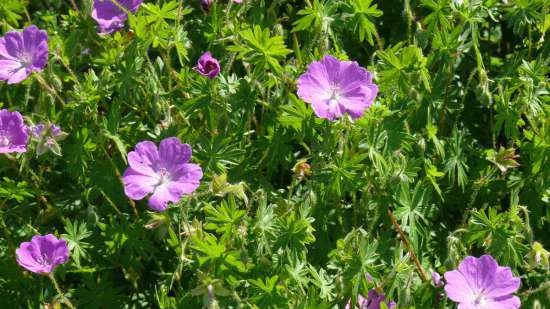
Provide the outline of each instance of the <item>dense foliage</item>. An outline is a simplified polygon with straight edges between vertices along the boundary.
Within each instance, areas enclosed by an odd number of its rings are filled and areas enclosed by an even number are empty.
[[[0,5],[1,34],[33,24],[49,33],[49,60],[46,68],[17,85],[0,84],[0,108],[20,111],[28,125],[44,122],[57,123],[68,136],[39,157],[34,142],[24,154],[0,154],[0,308],[60,308],[62,297],[48,278],[24,270],[16,262],[15,249],[34,235],[53,233],[69,242],[70,259],[54,272],[61,289],[77,308],[343,308],[348,301],[375,288],[402,308],[457,308],[441,287],[433,284],[430,274],[455,269],[465,256],[489,254],[520,278],[522,308],[550,308],[550,279],[548,249],[550,245],[550,149],[549,51],[550,3],[543,0],[276,0],[214,1],[206,12],[199,1],[146,0],[121,31],[99,36],[96,23],[91,17],[92,1],[30,0],[1,0]],[[142,140],[157,142],[174,135],[193,148],[192,162],[201,166],[204,176],[198,189],[161,213],[149,210],[146,200],[134,202],[126,197],[121,177],[128,165],[127,154]],[[374,105],[359,119],[322,120],[297,96],[296,81],[310,63],[328,54],[355,61],[372,72],[380,90]],[[221,74],[212,80],[191,69],[206,50],[221,64]]]

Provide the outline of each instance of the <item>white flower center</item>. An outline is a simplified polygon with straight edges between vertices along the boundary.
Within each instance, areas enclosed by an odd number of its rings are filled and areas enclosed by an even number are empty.
[[[158,181],[156,187],[157,185],[157,187],[165,184],[169,182],[170,182],[170,173],[165,168],[161,168],[157,171]]]
[[[0,131],[0,147],[5,147],[10,145],[10,141],[5,131],[1,130]]]
[[[474,294],[474,299],[473,303],[474,305],[478,305],[483,306],[487,301],[486,297],[485,296],[485,292],[486,291],[482,290]]]
[[[27,67],[31,65],[33,60],[31,55],[30,54],[26,52],[23,52],[18,55],[18,59],[21,65],[21,67]]]
[[[340,100],[341,95],[340,94],[340,90],[338,86],[333,85],[330,88],[327,92],[327,98],[328,96],[327,103],[327,104],[331,106],[337,104]]]

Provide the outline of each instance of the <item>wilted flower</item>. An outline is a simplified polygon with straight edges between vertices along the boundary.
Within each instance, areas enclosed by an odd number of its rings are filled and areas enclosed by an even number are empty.
[[[179,201],[184,194],[189,194],[196,190],[203,175],[201,168],[197,164],[188,163],[191,157],[192,150],[188,144],[182,144],[176,137],[170,137],[161,141],[158,148],[152,141],[144,141],[137,144],[135,150],[128,154],[128,158],[129,166],[125,172],[123,177],[123,181],[126,195],[133,200],[140,200],[151,194],[148,203],[151,209],[158,211],[162,211],[166,209],[169,201],[175,203]]]
[[[538,242],[535,241],[532,246],[531,250],[528,254],[528,259],[529,263],[532,267],[536,267],[540,265],[544,267],[548,268],[549,266],[550,253]]]
[[[391,309],[395,308],[396,306],[395,302],[391,301],[389,303],[385,302],[385,296],[382,294],[380,294],[374,289],[369,290],[367,298],[363,297],[362,295],[358,295],[358,303],[359,307],[354,308],[361,309],[381,309],[381,303],[385,303],[388,308]],[[344,309],[351,309],[351,300],[345,307]]]
[[[521,303],[519,298],[512,294],[518,290],[520,283],[520,278],[514,277],[509,267],[500,267],[491,255],[484,255],[479,258],[468,256],[460,263],[457,270],[449,271],[444,274],[446,282],[445,291],[448,297],[455,302],[459,303],[458,309],[487,309],[491,308],[512,309],[516,309],[520,307]]]
[[[355,61],[341,61],[328,54],[320,61],[315,61],[310,64],[306,73],[302,74],[298,80],[298,96],[306,102],[312,104],[312,108],[318,117],[333,120],[341,117],[346,113],[355,119],[361,117],[366,109],[371,106],[378,92],[378,86],[372,82],[372,76],[370,72],[363,68]]]
[[[28,139],[27,128],[20,113],[16,111],[11,112],[6,109],[2,109],[0,112],[0,153],[11,153],[15,152],[19,153],[26,152]]]
[[[63,132],[59,126],[52,124],[39,123],[31,128],[30,131],[33,138],[37,140],[37,155],[41,155],[45,153],[49,150],[57,155],[61,155],[61,148],[57,142],[64,140],[68,135],[67,133]]]
[[[434,286],[439,287],[443,286],[444,284],[441,279],[441,275],[436,271],[432,271],[432,284],[433,282]]]
[[[208,12],[213,2],[213,0],[201,0],[200,2],[202,9],[206,11],[207,12]]]
[[[111,0],[94,0],[93,6],[92,17],[98,23],[99,29],[99,34],[109,34],[123,28],[128,17],[127,13]],[[138,12],[137,11],[144,0],[116,0],[118,4],[125,8],[132,13]]]
[[[220,66],[218,60],[213,57],[212,56],[210,52],[205,52],[199,59],[197,65],[193,69],[202,75],[205,76],[209,77],[211,79],[215,78],[219,73],[220,71]]]
[[[14,84],[19,83],[24,80],[33,72],[41,72],[48,62],[48,36],[46,32],[37,28],[36,26],[32,25],[21,31],[13,31],[7,32],[4,36],[0,38],[0,80],[5,81],[9,84]]]
[[[294,166],[293,169],[295,176],[297,179],[302,180],[311,175],[311,166],[306,162],[308,161],[304,159],[300,159]]]
[[[46,275],[52,273],[58,265],[65,263],[69,257],[69,250],[66,241],[63,239],[57,239],[52,233],[44,236],[39,235],[33,236],[30,242],[23,242],[16,251],[17,261],[22,267],[32,272]]]

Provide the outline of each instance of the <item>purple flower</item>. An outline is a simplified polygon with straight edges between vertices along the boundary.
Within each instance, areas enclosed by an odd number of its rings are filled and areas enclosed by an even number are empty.
[[[298,80],[298,96],[306,102],[311,104],[316,115],[321,118],[325,118],[331,120],[342,117],[345,113],[349,114],[353,119],[361,117],[366,109],[371,106],[378,92],[378,86],[372,82],[372,76],[370,72],[363,68],[355,61],[341,61],[330,55],[326,55],[321,61],[315,61],[310,64],[306,73],[302,74]]]
[[[40,274],[51,274],[57,266],[66,262],[69,257],[69,250],[66,241],[63,239],[57,239],[52,233],[44,236],[39,235],[33,236],[31,242],[23,242],[16,251],[17,261],[22,267],[32,272]]]
[[[53,137],[57,137],[61,135],[63,133],[58,125],[52,124],[51,123],[50,130]]]
[[[205,76],[209,77],[211,79],[215,78],[219,73],[220,71],[220,67],[219,63],[217,59],[213,58],[210,52],[205,52],[199,59],[196,67],[192,68],[196,71],[202,75]]]
[[[441,275],[436,271],[432,271],[431,277],[432,275],[432,281],[434,285],[434,286],[439,287],[443,286],[443,283],[441,279]]]
[[[509,267],[500,267],[491,255],[484,255],[479,258],[468,256],[460,263],[457,270],[449,271],[444,274],[447,283],[445,287],[445,291],[448,297],[455,302],[459,303],[458,309],[491,309],[495,308],[504,309],[516,309],[520,307],[521,303],[518,297],[512,294],[518,290],[521,282],[519,277],[514,277]]]
[[[111,0],[94,0],[93,6],[92,17],[98,23],[99,29],[99,34],[110,34],[124,27],[125,22],[128,18],[127,13]],[[138,8],[142,4],[143,0],[116,0],[118,3],[129,11],[133,13],[137,12]]]
[[[134,151],[130,152],[128,155],[129,166],[125,172],[123,177],[123,181],[125,188],[125,194],[130,198],[134,200],[140,200],[151,194],[148,203],[151,209],[158,211],[162,211],[166,209],[169,202],[177,203],[184,194],[189,194],[196,190],[203,175],[201,168],[195,164],[188,163],[191,157],[192,150],[188,144],[182,144],[176,137],[170,137],[161,141],[158,150],[156,145],[150,141],[144,141],[137,144]]]
[[[201,6],[204,11],[208,12],[213,2],[213,0],[201,0],[200,2]]]
[[[18,111],[11,112],[3,108],[0,112],[0,153],[10,153],[15,152],[19,153],[26,152],[27,148],[26,148],[28,140],[27,127],[24,123],[21,115]]]
[[[5,81],[9,84],[16,84],[21,82],[27,78],[32,72],[41,72],[48,62],[48,36],[46,32],[37,28],[36,26],[32,25],[23,30],[22,32],[16,31],[7,32],[4,36],[0,38],[0,80]]]
[[[368,297],[366,298],[361,295],[358,295],[358,301],[359,307],[356,309],[381,309],[381,303],[384,302],[389,309],[392,309],[396,307],[396,303],[392,301],[388,302],[390,303],[385,302],[385,296],[382,294],[378,294],[375,289],[371,289],[368,293]],[[345,307],[344,309],[351,309],[351,300]]]

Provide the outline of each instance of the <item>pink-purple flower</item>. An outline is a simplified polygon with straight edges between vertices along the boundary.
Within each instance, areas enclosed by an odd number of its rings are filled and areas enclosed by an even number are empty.
[[[2,109],[0,112],[0,153],[12,153],[14,152],[19,153],[26,152],[28,140],[27,127],[24,123],[21,115],[18,111],[11,112],[6,109]]]
[[[110,34],[123,28],[128,17],[127,13],[118,6],[124,7],[127,11],[134,13],[138,10],[143,1],[144,0],[116,0],[119,5],[116,4],[111,0],[94,0],[93,6],[92,17],[98,23],[99,29],[99,34]]]
[[[36,154],[39,156],[47,152],[48,150],[57,155],[61,156],[61,148],[57,142],[62,141],[69,135],[67,133],[63,132],[59,126],[54,124],[48,123],[39,123],[28,130],[32,137],[37,141]]]
[[[68,261],[69,255],[69,250],[66,241],[63,239],[57,239],[52,233],[44,236],[39,235],[33,236],[30,242],[23,242],[16,251],[17,263],[29,271],[39,274],[47,275],[53,272],[57,266]]]
[[[220,65],[217,59],[214,58],[210,52],[205,52],[199,59],[197,64],[193,69],[199,73],[204,76],[206,76],[211,79],[215,78],[220,72]]]
[[[372,74],[367,70],[363,68],[355,61],[341,61],[330,55],[327,55],[319,61],[315,61],[310,64],[307,71],[298,78],[298,96],[306,102],[311,104],[315,114],[319,117],[334,120],[343,116],[347,113],[354,119],[362,116],[365,110],[371,106],[378,93],[378,86],[372,82]]]
[[[484,255],[478,258],[471,256],[466,257],[459,265],[458,269],[446,272],[444,276],[447,283],[445,286],[445,292],[450,299],[458,304],[458,309],[516,309],[520,307],[521,303],[519,298],[513,294],[519,289],[521,281],[519,277],[514,277],[510,268],[499,266],[493,257],[489,255]]]
[[[175,203],[179,202],[183,195],[191,193],[197,189],[203,174],[200,165],[189,163],[192,152],[191,147],[187,144],[182,144],[177,137],[170,137],[161,141],[158,148],[152,141],[144,141],[137,144],[134,151],[130,152],[128,155],[129,166],[123,176],[123,181],[125,188],[125,194],[130,198],[134,200],[140,200],[149,195],[148,205],[152,209],[158,211],[162,211],[167,208],[169,202]]]
[[[431,275],[432,279],[432,283],[433,283],[435,287],[440,287],[444,285],[443,281],[442,280],[441,275],[436,271],[432,271]]]
[[[388,302],[385,302],[385,297],[383,294],[379,294],[375,289],[370,289],[366,298],[359,294],[357,302],[359,306],[353,308],[360,309],[381,309],[381,305],[382,303],[386,304],[387,308],[392,309],[396,307],[396,303],[392,301]],[[351,301],[343,308],[346,309],[351,309]]]
[[[9,84],[16,84],[21,82],[27,78],[32,72],[38,72],[43,70],[48,61],[48,36],[46,32],[37,28],[36,26],[32,25],[21,31],[10,31],[0,38],[0,80],[5,81]]]
[[[213,2],[213,0],[201,0],[200,2],[202,9],[206,11],[207,12],[209,11],[211,6]]]

